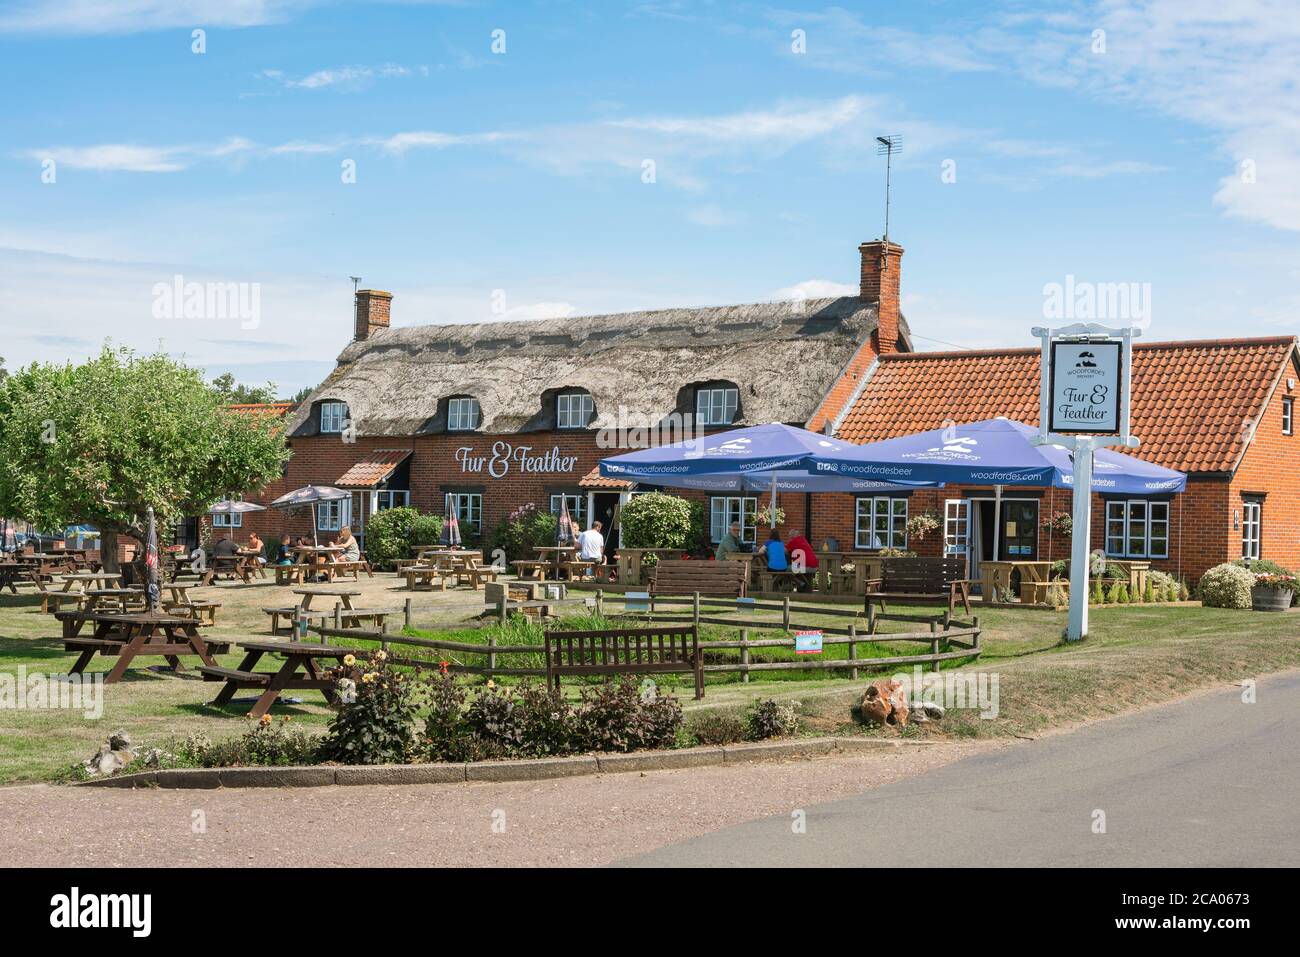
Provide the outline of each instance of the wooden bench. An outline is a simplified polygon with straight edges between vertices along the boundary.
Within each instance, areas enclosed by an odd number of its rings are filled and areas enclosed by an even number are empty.
[[[562,565],[569,580],[575,580],[595,577],[595,570],[598,564],[595,560],[579,559],[572,559],[563,562]]]
[[[484,582],[496,582],[498,574],[497,569],[491,566],[460,566],[444,574],[453,576],[457,584],[464,582],[477,590],[482,587]]]
[[[332,617],[332,610],[319,609],[303,610],[298,604],[293,606],[271,607],[265,607],[261,610],[271,617],[271,630],[273,634],[277,634],[284,630],[292,631],[294,620],[300,617],[311,619],[327,619]],[[286,619],[289,624],[282,629],[281,619]]]
[[[696,626],[628,628],[584,631],[548,631],[545,636],[547,684],[558,692],[562,677],[670,674],[693,674],[696,700],[704,696],[703,659]]]
[[[206,663],[198,668],[206,681],[221,681],[225,684],[210,704],[220,707],[230,703],[236,692],[244,688],[257,688],[263,691],[249,712],[249,717],[258,718],[269,710],[283,690],[316,690],[321,692],[328,703],[335,704],[334,682],[318,663],[330,660],[342,661],[353,649],[331,647],[326,645],[276,641],[240,641],[240,646],[247,653],[236,669]],[[255,667],[266,654],[282,656],[284,661],[276,671],[256,672]]]
[[[311,570],[312,566],[301,563],[273,566],[275,571],[277,585],[294,584],[300,584],[305,580],[305,576]]]
[[[192,617],[199,621],[201,626],[215,625],[217,610],[222,607],[222,603],[215,601],[163,601],[163,607],[168,613]]]
[[[364,571],[369,577],[374,578],[374,573],[368,561],[362,559],[355,561],[347,561],[341,560],[328,563],[324,566],[330,573],[332,578],[345,575],[351,575],[354,580],[359,581],[360,573]]]
[[[413,591],[417,590],[422,584],[432,591],[436,578],[438,582],[438,587],[445,592],[449,581],[454,580],[454,572],[450,569],[424,565],[406,568],[402,573],[407,582],[406,589]]]
[[[749,564],[733,561],[661,560],[653,570],[649,591],[650,595],[689,595],[697,592],[702,595],[738,598],[745,597]]]
[[[516,568],[516,575],[522,580],[541,580],[545,578],[546,570],[552,567],[552,563],[547,561],[521,559],[510,562]]]
[[[39,593],[41,597],[41,613],[61,612],[63,603],[75,604],[79,610],[85,601],[86,597],[81,591],[66,591],[41,587]]]
[[[946,602],[950,615],[958,601],[962,603],[967,614],[970,614],[970,587],[974,581],[964,578],[966,566],[965,559],[959,556],[886,558],[882,565],[882,578],[867,580],[864,607],[869,617],[874,603],[884,612],[888,601],[903,604]]]
[[[1053,581],[1043,582],[1022,581],[1020,587],[1020,599],[1022,603],[1049,604],[1048,597],[1053,587],[1059,585],[1063,595],[1068,599],[1070,583],[1067,579],[1058,579]]]

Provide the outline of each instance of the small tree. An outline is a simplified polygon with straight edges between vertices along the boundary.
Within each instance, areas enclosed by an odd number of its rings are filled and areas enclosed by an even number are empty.
[[[0,514],[18,515],[44,528],[87,522],[100,529],[102,560],[111,571],[117,567],[117,541],[120,533],[143,539],[146,508],[152,505],[161,525],[204,511],[226,494],[259,487],[278,475],[288,455],[279,418],[230,412],[197,370],[160,354],[141,358],[130,350],[105,347],[98,357],[82,365],[35,364],[12,373],[0,385]]]
[[[621,543],[627,548],[649,548],[682,549],[687,548],[691,535],[691,504],[679,497],[656,492],[633,496],[620,510]]]

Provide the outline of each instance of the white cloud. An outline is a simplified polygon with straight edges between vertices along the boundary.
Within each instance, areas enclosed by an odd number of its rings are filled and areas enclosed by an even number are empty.
[[[0,14],[0,33],[114,34],[139,32],[173,28],[249,27],[281,22],[312,3],[307,0],[27,0]]]
[[[859,295],[858,285],[842,283],[824,279],[810,279],[776,290],[770,298],[777,301],[792,300],[805,300]]]
[[[186,164],[181,158],[181,151],[174,148],[163,148],[123,144],[104,144],[88,147],[54,147],[26,151],[29,157],[42,162],[52,158],[58,165],[76,169],[111,171],[152,172],[174,172],[185,168]]]

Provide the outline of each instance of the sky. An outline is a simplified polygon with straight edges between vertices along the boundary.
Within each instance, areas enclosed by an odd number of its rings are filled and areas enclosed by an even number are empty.
[[[903,245],[902,304],[919,349],[1033,346],[1054,285],[1133,284],[1143,308],[1131,317],[1151,340],[1291,334],[1300,329],[1300,8],[1293,0],[1111,0],[1071,3],[876,2],[833,6],[800,3],[345,0],[14,0],[0,4],[0,355],[10,369],[36,361],[78,361],[111,343],[166,352],[247,383],[277,382],[281,396],[320,382],[352,335],[352,282],[393,292],[393,324],[480,322],[856,293],[859,243],[883,234],[885,165],[876,136],[902,137],[893,165],[890,238]],[[186,290],[229,290],[241,309],[185,308]]]

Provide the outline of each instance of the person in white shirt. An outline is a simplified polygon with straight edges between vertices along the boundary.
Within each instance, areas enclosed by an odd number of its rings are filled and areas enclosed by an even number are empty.
[[[596,520],[590,528],[578,536],[579,558],[603,564],[605,542],[601,532],[603,524]]]

